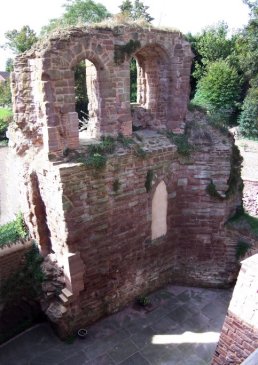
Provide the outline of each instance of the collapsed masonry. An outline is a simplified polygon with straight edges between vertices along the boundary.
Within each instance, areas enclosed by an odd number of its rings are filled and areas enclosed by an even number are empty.
[[[235,254],[236,243],[228,234],[225,224],[241,202],[241,182],[239,176],[239,157],[232,138],[207,124],[199,112],[187,113],[192,55],[190,47],[180,33],[128,26],[117,26],[113,28],[74,28],[60,32],[17,59],[12,77],[12,84],[15,120],[9,131],[10,144],[18,161],[22,207],[31,235],[39,243],[43,256],[53,257],[56,265],[63,268],[66,286],[61,292],[52,293],[44,309],[63,335],[70,329],[89,323],[116,310],[140,294],[146,293],[169,282],[206,286],[228,286],[235,280],[238,270]],[[79,134],[75,100],[74,66],[85,60],[89,103],[89,120],[87,130]],[[108,156],[106,165],[99,169],[88,163],[89,143],[94,144],[103,136],[113,136],[113,149]],[[133,56],[137,62],[137,105],[130,106],[130,61]],[[179,144],[181,140],[185,148],[181,156]],[[133,123],[137,124],[137,132],[132,133]],[[171,133],[184,133],[180,139]],[[98,152],[93,157],[101,157]]]

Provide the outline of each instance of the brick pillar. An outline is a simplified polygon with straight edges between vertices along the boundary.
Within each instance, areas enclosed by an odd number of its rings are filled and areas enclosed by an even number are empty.
[[[258,348],[258,254],[257,254],[243,261],[241,268],[229,307],[228,313],[223,326],[218,345],[213,358],[212,365],[239,365],[253,352]]]

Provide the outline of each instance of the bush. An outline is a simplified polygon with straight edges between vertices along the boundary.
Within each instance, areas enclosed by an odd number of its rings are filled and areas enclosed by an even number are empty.
[[[11,95],[10,80],[6,81],[8,82],[0,83],[0,106],[11,106],[12,100],[11,101],[12,96]]]
[[[242,134],[246,137],[251,138],[258,138],[258,88],[251,88],[243,103],[242,112],[239,119],[240,130]]]
[[[0,140],[6,139],[6,133],[8,126],[9,122],[10,122],[12,117],[12,113],[9,109],[1,108],[0,109]]]
[[[240,79],[236,70],[232,67],[224,60],[220,60],[210,64],[205,74],[198,83],[196,93],[193,102],[197,105],[206,108],[209,113],[220,113],[228,120],[236,109],[240,94]]]
[[[16,219],[15,220],[0,226],[0,247],[2,247],[5,245],[13,243],[20,239],[24,239],[27,235],[27,231],[26,231],[23,219],[22,214],[18,214]]]

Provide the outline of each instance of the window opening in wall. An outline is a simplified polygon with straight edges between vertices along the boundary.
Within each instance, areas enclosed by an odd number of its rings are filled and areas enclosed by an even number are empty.
[[[130,102],[132,103],[136,103],[137,101],[137,62],[135,58],[132,58],[130,64]]]
[[[75,109],[78,114],[79,122],[79,128],[80,130],[85,128],[86,129],[87,128],[88,114],[88,99],[86,81],[86,72],[85,61],[81,61],[80,63],[76,65],[74,70],[75,88]]]
[[[152,201],[152,217],[151,234],[152,240],[154,240],[167,234],[167,215],[168,195],[166,185],[164,181],[161,181],[156,188]]]
[[[75,109],[78,114],[79,122],[79,131],[84,133],[86,138],[94,138],[98,137],[99,133],[99,113],[99,90],[98,73],[94,63],[86,59],[77,64],[74,69],[75,93]]]
[[[149,45],[136,52],[135,56],[132,60],[130,65],[131,85],[131,103],[133,102],[137,104],[131,104],[133,128],[135,130],[149,128],[160,129],[165,128],[168,118],[168,107],[171,97],[170,92],[171,88],[169,74],[169,66],[168,57],[165,51],[158,45]],[[132,76],[132,71],[135,63],[135,72],[136,84],[134,90],[133,87],[135,80]]]

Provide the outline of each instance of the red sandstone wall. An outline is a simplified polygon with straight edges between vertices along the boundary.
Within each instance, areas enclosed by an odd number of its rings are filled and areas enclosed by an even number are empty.
[[[74,68],[79,62],[87,60],[94,64],[97,75],[94,79],[94,87],[88,87],[90,104],[89,136],[95,138],[105,134],[114,135],[121,133],[131,136],[132,130],[132,121],[130,101],[130,65],[131,57],[135,57],[142,71],[139,77],[138,98],[142,107],[151,113],[150,126],[157,129],[166,128],[176,131],[183,131],[185,124],[185,118],[189,96],[189,86],[191,65],[193,56],[189,43],[184,40],[180,32],[173,32],[120,25],[113,28],[74,28],[60,31],[31,51],[17,57],[12,78],[12,87],[14,106],[15,124],[10,129],[9,134],[17,154],[22,156],[26,153],[38,153],[42,148],[49,157],[56,155],[60,156],[65,148],[79,148],[78,116],[75,110],[75,99]],[[131,47],[132,42],[135,48]]]
[[[242,262],[242,265],[229,308],[228,314],[225,320],[218,345],[213,360],[212,365],[239,365],[254,351],[258,348],[258,303],[257,299],[258,287],[258,253]]]
[[[238,193],[227,199],[218,199],[210,196],[205,189],[212,178],[221,194],[226,191],[230,170],[231,142],[227,139],[221,142],[221,135],[213,129],[213,143],[201,143],[188,159],[182,158],[176,153],[176,147],[167,140],[166,144],[159,148],[154,144],[162,140],[161,136],[148,147],[147,157],[143,160],[131,152],[125,152],[120,155],[110,156],[106,168],[102,170],[97,170],[76,164],[57,164],[45,172],[44,179],[40,179],[42,195],[45,199],[52,200],[47,207],[48,222],[51,232],[52,248],[65,259],[69,252],[74,253],[71,276],[75,275],[74,285],[70,289],[77,297],[75,305],[79,313],[78,322],[87,323],[117,309],[141,293],[148,292],[168,282],[207,286],[224,286],[234,282],[238,269],[235,255],[237,241],[229,239],[224,224],[234,212],[236,205],[240,204],[240,197]],[[166,183],[168,195],[167,235],[155,241],[151,242],[151,203],[155,188],[162,179]],[[153,187],[148,194],[145,188],[147,172],[150,168],[154,173]],[[57,225],[60,210],[58,193],[63,202],[63,217]],[[53,184],[49,195],[49,185],[52,177],[58,175],[57,185]],[[117,193],[113,191],[113,183],[118,178],[121,185]],[[53,189],[55,190],[57,206],[53,199]]]
[[[31,242],[18,242],[18,243],[8,246],[5,247],[0,249],[0,286],[12,274],[13,274],[18,270],[22,263],[22,260],[25,254],[29,249],[31,246]]]

